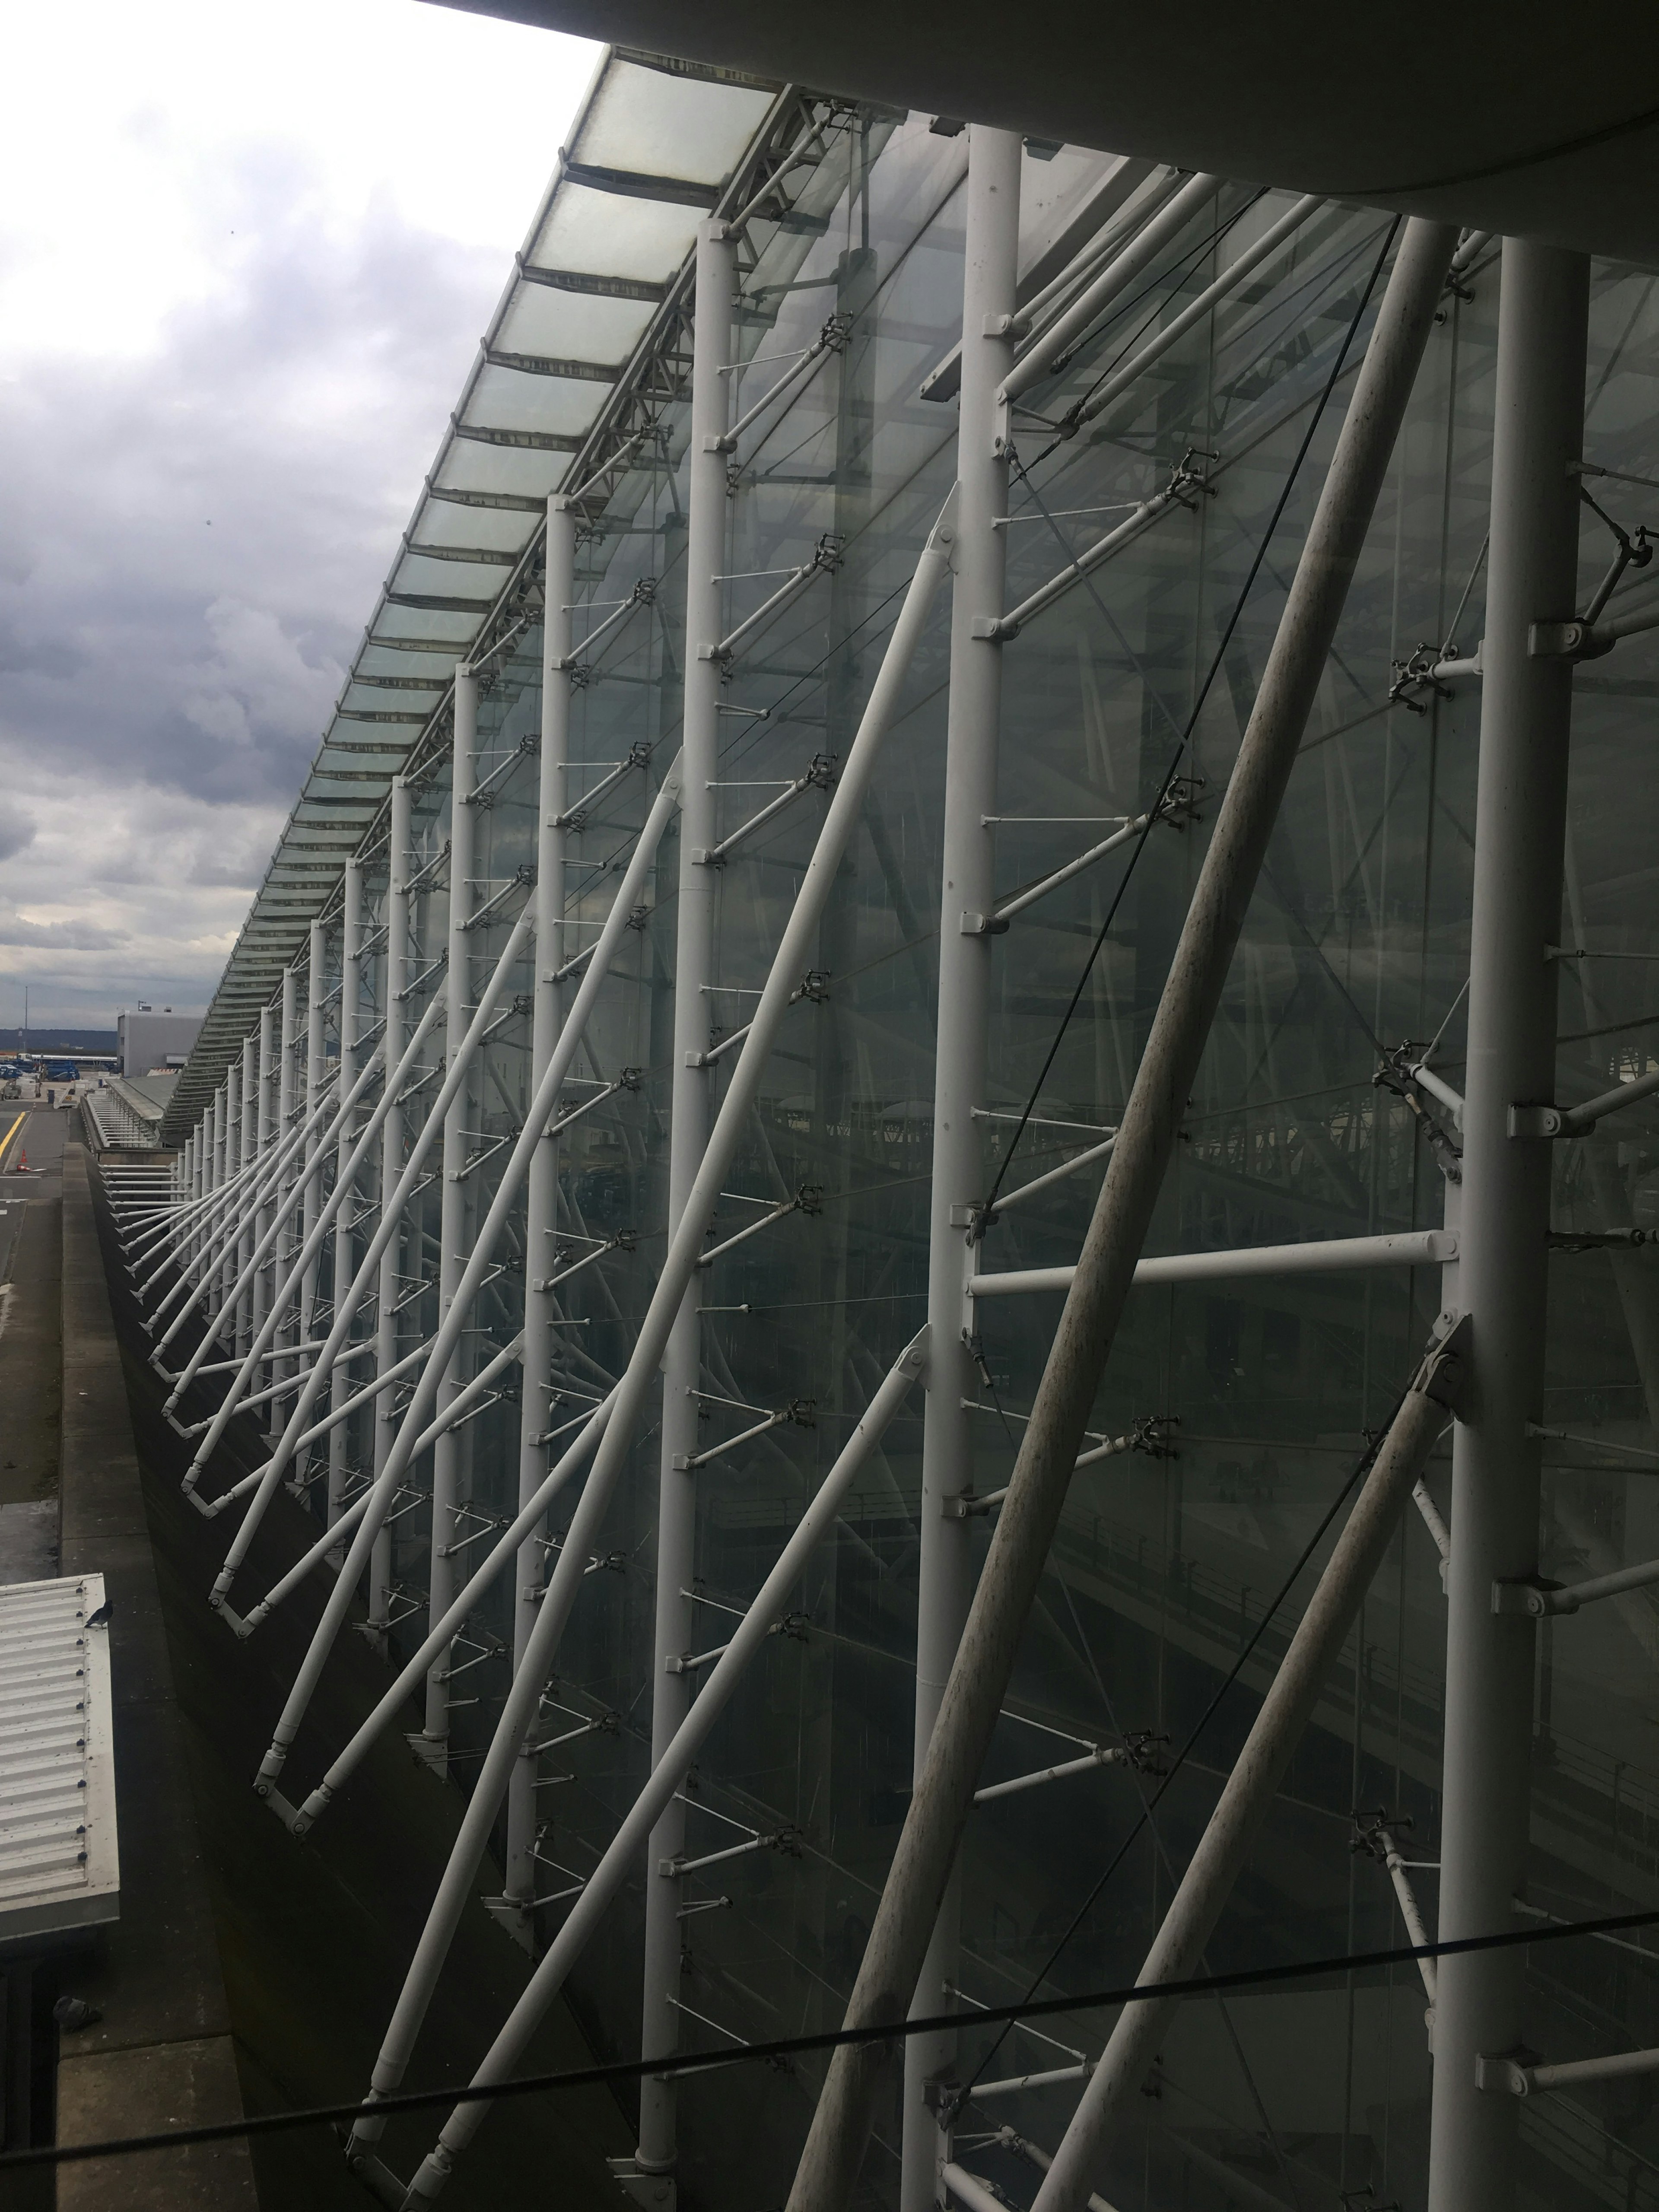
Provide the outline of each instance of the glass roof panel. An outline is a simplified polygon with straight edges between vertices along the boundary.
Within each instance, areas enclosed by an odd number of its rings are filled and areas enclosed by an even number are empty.
[[[665,282],[678,270],[694,245],[702,211],[696,208],[624,197],[567,182],[562,184],[526,258],[538,266],[616,275],[649,282]]]
[[[511,508],[477,507],[428,499],[421,509],[411,537],[414,544],[504,551],[518,553],[539,526],[540,512]]]
[[[481,370],[465,414],[467,420],[495,427],[580,434],[591,426],[611,387],[593,381],[528,374],[488,365]]]
[[[592,295],[532,283],[520,285],[494,343],[497,350],[533,356],[564,357],[610,364],[622,363],[631,354],[654,313],[653,301]]]
[[[713,185],[726,181],[773,100],[771,92],[689,78],[614,58],[600,82],[572,152],[584,163],[635,173],[665,174]]]
[[[460,647],[476,635],[477,620],[469,614],[395,605],[385,609],[376,622],[374,635],[381,644],[399,635],[418,639],[452,641]]]
[[[456,440],[450,445],[432,479],[438,487],[544,498],[562,482],[570,462],[568,454],[533,448],[494,447],[470,440]]]
[[[507,580],[511,566],[484,565],[477,562],[422,558],[410,552],[400,561],[393,576],[392,588],[399,594],[415,594],[447,601],[477,602],[482,606],[493,602]]]

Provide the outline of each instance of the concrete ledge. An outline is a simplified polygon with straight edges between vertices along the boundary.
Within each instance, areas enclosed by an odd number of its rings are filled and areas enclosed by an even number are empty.
[[[175,2124],[202,2124],[242,2117],[242,2100],[231,2039],[222,2035],[63,2056],[58,2069],[58,2141],[66,2144]],[[252,2179],[246,2143],[233,2142],[62,2166],[58,2174],[57,2212],[175,2212],[175,2208],[253,2205]]]
[[[58,2141],[65,2143],[239,2117],[243,2110],[228,2006],[192,1802],[121,1360],[92,1205],[86,1151],[70,1143],[63,1161],[63,1376],[61,1572],[101,1571],[112,1606],[111,1653],[123,1917],[64,1978],[65,1987],[98,2007],[103,2019],[60,2045]],[[170,2212],[255,2212],[257,2199],[248,2148],[240,2142],[60,2168],[57,2201],[62,2211],[143,2212],[165,2205]]]

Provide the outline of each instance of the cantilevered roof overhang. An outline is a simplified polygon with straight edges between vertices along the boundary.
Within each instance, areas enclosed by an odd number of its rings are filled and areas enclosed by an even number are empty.
[[[533,611],[532,565],[550,492],[584,483],[629,441],[663,353],[663,327],[686,283],[698,225],[763,145],[766,125],[783,98],[780,86],[744,73],[611,49],[603,57],[441,441],[298,799],[288,820],[169,1106],[165,1139],[178,1144],[206,1106],[246,1032],[337,894],[344,865],[383,812],[394,776],[446,730],[453,667],[518,599]]]
[[[997,0],[839,0],[834,7],[757,6],[744,0],[447,0],[446,3],[588,37],[631,40],[654,51],[810,82],[834,93],[1000,125],[1043,137],[1559,243],[1651,266],[1659,264],[1659,200],[1650,185],[1659,147],[1659,12],[1644,0],[1612,0],[1582,19],[1540,0],[1395,0],[1389,7],[1332,4],[1332,0],[1192,0],[1176,9],[1136,0],[1036,0],[1015,10]]]

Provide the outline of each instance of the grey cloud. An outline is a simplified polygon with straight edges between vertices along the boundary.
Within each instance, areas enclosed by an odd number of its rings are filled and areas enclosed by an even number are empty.
[[[0,945],[72,951],[102,951],[128,943],[128,933],[81,921],[33,923],[16,915],[0,913]]]
[[[0,796],[0,861],[4,861],[22,850],[33,842],[36,833],[35,823],[27,812]]]
[[[0,744],[109,778],[188,793],[229,806],[288,801],[304,771],[505,270],[378,210],[355,236],[318,223],[305,177],[287,159],[258,151],[240,165],[234,229],[254,241],[229,290],[173,317],[159,354],[148,361],[65,362],[0,388],[0,431],[11,457],[0,493],[0,666],[8,675]]]
[[[0,860],[13,853],[0,928],[10,971],[64,1019],[102,1017],[132,995],[204,1003],[217,976],[222,943],[258,881],[318,739],[507,270],[507,260],[419,232],[382,204],[353,228],[288,152],[254,148],[200,194],[234,230],[240,258],[210,299],[174,313],[154,352],[141,358],[42,357],[0,386],[0,790],[21,793],[27,812],[0,816]],[[14,908],[62,909],[66,880],[99,922],[25,923]],[[9,252],[0,210],[0,266]]]

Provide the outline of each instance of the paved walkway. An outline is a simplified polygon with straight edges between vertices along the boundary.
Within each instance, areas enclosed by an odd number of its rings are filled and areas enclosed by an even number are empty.
[[[61,1328],[62,1164],[68,1111],[0,1104],[0,1583],[43,1579],[57,1572],[62,1370]],[[9,1171],[26,1159],[27,1172]]]

